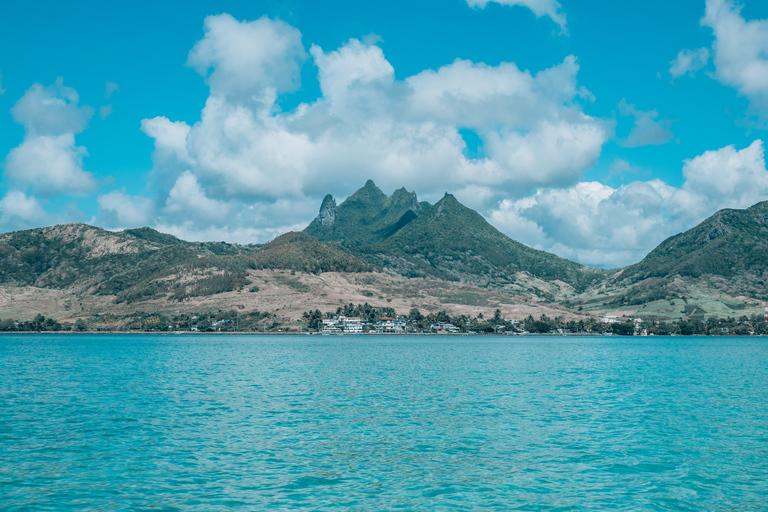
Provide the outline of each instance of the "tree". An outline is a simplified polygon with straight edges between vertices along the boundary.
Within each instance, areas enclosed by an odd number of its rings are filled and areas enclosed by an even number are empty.
[[[621,323],[617,323],[611,324],[611,328],[613,333],[619,335],[626,336],[630,336],[634,334],[634,324],[631,322],[623,322]]]
[[[83,319],[77,319],[74,325],[75,330],[80,331],[84,331],[87,329],[87,325]]]
[[[319,331],[322,326],[322,321],[323,315],[318,308],[314,311],[304,312],[302,316],[305,321],[307,321],[308,329],[310,330]]]
[[[408,317],[409,320],[412,320],[417,322],[421,322],[424,318],[422,314],[418,308],[415,307],[410,310]]]

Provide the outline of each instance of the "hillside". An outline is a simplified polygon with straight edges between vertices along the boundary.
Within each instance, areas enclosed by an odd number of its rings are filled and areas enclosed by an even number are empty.
[[[317,218],[304,231],[325,243],[335,244],[361,258],[405,276],[413,277],[431,275],[445,279],[496,287],[513,286],[523,272],[542,281],[560,281],[576,289],[582,290],[605,275],[606,271],[590,268],[545,252],[533,249],[511,239],[492,226],[478,213],[464,206],[449,193],[434,205],[418,201],[416,195],[400,188],[387,198],[371,180],[336,208],[332,196],[326,196]]]
[[[622,269],[593,289],[582,295],[580,306],[591,309],[598,303],[600,309],[622,308],[649,314],[674,316],[743,315],[745,308],[758,308],[760,301],[768,300],[768,202],[761,202],[747,209],[725,209],[719,211],[693,228],[665,240],[638,263]]]
[[[304,233],[296,232],[289,232],[264,245],[251,258],[255,264],[255,268],[292,270],[310,273],[333,272],[364,272],[374,270],[373,265],[335,248],[322,244],[316,239]]]
[[[652,277],[679,276],[699,277],[709,275],[731,278],[742,276],[752,276],[757,278],[755,285],[764,285],[764,275],[768,269],[768,200],[743,210],[731,209],[721,210],[692,229],[669,238],[652,251],[641,261],[624,269],[620,276],[622,280],[632,282]]]
[[[722,210],[688,231],[667,239],[637,264],[615,271],[598,271],[512,241],[448,193],[434,205],[419,201],[414,193],[401,189],[386,197],[371,181],[337,207],[333,198],[327,195],[317,218],[302,232],[287,233],[262,246],[188,242],[146,227],[113,232],[80,223],[0,234],[0,316],[21,318],[39,313],[68,319],[78,315],[120,314],[126,311],[182,311],[201,307],[252,308],[291,316],[321,306],[333,309],[339,304],[355,301],[408,310],[412,307],[466,313],[492,312],[496,306],[510,315],[543,310],[560,315],[613,314],[664,319],[741,316],[755,313],[768,295],[768,201],[744,210]]]
[[[396,190],[389,198],[376,186],[372,180],[368,180],[364,186],[346,199],[338,208],[335,201],[331,195],[327,195],[323,201],[318,217],[312,221],[304,231],[322,242],[339,244],[349,248],[365,247],[383,242],[407,224],[432,207],[426,202],[419,202],[415,193],[407,191],[403,188]]]

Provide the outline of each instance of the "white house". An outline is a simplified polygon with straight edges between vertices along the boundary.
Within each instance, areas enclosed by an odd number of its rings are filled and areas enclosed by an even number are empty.
[[[361,333],[363,330],[363,320],[359,317],[348,317],[340,316],[339,319],[343,326],[343,330],[346,332],[355,333]]]
[[[321,331],[328,334],[333,333],[339,333],[343,332],[341,327],[339,325],[337,319],[323,319],[322,321],[323,325]]]
[[[390,333],[395,332],[395,319],[388,317],[381,317],[376,323],[376,331],[382,333],[380,332],[385,332]]]

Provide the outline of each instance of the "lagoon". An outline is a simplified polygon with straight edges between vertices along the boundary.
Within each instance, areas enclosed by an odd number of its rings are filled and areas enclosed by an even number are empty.
[[[45,510],[156,510],[179,511],[228,510],[699,510],[761,510],[768,501],[768,340],[754,337],[628,337],[258,336],[49,335],[0,335],[0,511]]]

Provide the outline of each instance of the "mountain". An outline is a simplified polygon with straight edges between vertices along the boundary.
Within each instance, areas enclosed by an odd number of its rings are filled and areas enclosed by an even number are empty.
[[[287,233],[260,247],[216,242],[195,243],[187,242],[147,227],[114,232],[82,224],[68,224],[0,235],[0,285],[27,286],[46,289],[73,290],[78,294],[112,296],[117,303],[129,303],[163,298],[176,301],[242,289],[246,285],[249,270],[266,268],[318,273],[332,271],[355,273],[373,270],[372,265],[347,253],[325,245],[304,233]]]
[[[0,234],[0,316],[21,318],[39,313],[64,318],[124,315],[133,311],[197,311],[201,308],[250,309],[291,316],[310,309],[334,310],[339,304],[353,301],[406,311],[416,306],[432,312],[443,308],[463,314],[492,313],[496,307],[510,315],[527,315],[539,310],[552,314],[615,314],[662,319],[740,316],[754,313],[768,294],[768,201],[744,210],[723,209],[693,228],[667,239],[638,263],[615,271],[596,270],[520,244],[499,232],[481,216],[447,194],[434,205],[419,201],[415,193],[400,189],[387,197],[371,180],[338,206],[330,195],[324,199],[318,216],[303,232],[289,232],[262,246],[207,242],[188,242],[146,227],[113,232],[80,223]]]
[[[0,284],[59,289],[76,287],[83,293],[98,295],[117,295],[117,300],[131,301],[155,297],[179,288],[169,277],[187,270],[200,273],[207,269],[223,269],[223,273],[213,279],[231,281],[232,273],[243,275],[242,267],[253,266],[244,260],[256,248],[220,242],[200,243],[187,242],[149,228],[112,232],[83,224],[67,224],[0,235]]]
[[[398,189],[389,198],[376,186],[372,180],[368,180],[364,186],[346,199],[338,208],[334,199],[329,193],[323,200],[318,217],[310,223],[304,232],[323,242],[339,244],[349,248],[364,247],[382,242],[423,213],[432,207],[427,203],[418,201],[415,193],[409,192],[404,188]]]
[[[317,217],[304,231],[322,242],[336,245],[359,257],[403,275],[411,277],[431,275],[450,280],[500,287],[513,284],[522,272],[544,281],[560,281],[580,290],[602,278],[607,272],[585,266],[527,246],[511,239],[492,226],[478,213],[466,207],[448,193],[434,205],[418,201],[415,193],[400,189],[388,197],[370,180],[336,208],[332,196],[326,196]]]
[[[755,308],[768,297],[768,202],[762,202],[746,209],[722,209],[693,228],[665,240],[638,263],[620,270],[583,296],[580,305],[585,309],[591,309],[596,303],[604,309],[633,308],[638,312],[672,317],[717,315],[721,316],[742,315],[746,307]]]
[[[731,279],[739,277],[752,277],[756,279],[755,284],[763,285],[768,271],[768,200],[743,210],[733,209],[722,209],[693,228],[683,233],[670,237],[653,250],[641,261],[624,269],[621,274],[621,279],[633,282],[653,277],[686,276],[692,277],[711,276],[718,276]]]

